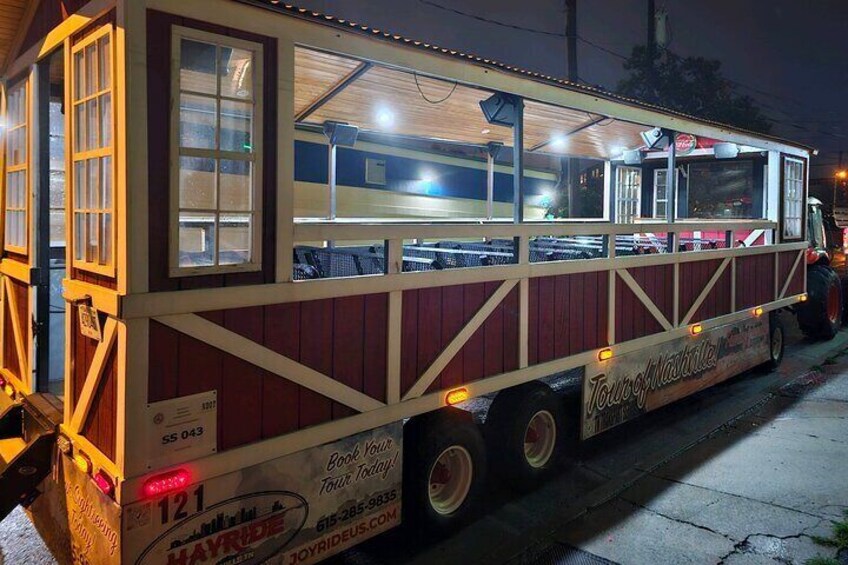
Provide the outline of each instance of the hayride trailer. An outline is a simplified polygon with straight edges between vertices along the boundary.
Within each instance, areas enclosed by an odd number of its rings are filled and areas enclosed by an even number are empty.
[[[0,314],[0,516],[21,503],[62,563],[313,563],[407,521],[448,533],[473,515],[490,469],[520,489],[532,488],[574,444],[760,364],[780,362],[784,335],[774,313],[805,301],[806,199],[810,147],[686,116],[588,87],[267,0],[44,0],[28,3],[0,0],[4,55]],[[578,386],[559,395],[553,380],[576,373]]]

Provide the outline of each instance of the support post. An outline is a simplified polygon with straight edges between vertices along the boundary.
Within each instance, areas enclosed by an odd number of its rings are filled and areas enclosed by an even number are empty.
[[[676,185],[676,132],[669,132],[669,139],[666,186],[667,205],[666,209],[667,221],[670,228],[674,221],[677,212]],[[667,252],[672,253],[676,252],[675,245],[675,236],[670,230],[667,234]]]
[[[524,103],[523,98],[516,97],[515,108],[515,119],[513,129],[513,163],[514,223],[520,223],[523,221],[524,199],[524,146],[523,141],[524,119]]]
[[[495,168],[495,163],[498,155],[503,145],[499,142],[489,142],[487,145],[487,201],[486,205],[487,213],[486,220],[492,220],[494,216],[494,212],[493,208],[494,198]]]
[[[328,168],[329,203],[328,220],[335,220],[337,213],[337,198],[336,175],[336,161],[337,149],[336,145],[331,142],[329,145]]]

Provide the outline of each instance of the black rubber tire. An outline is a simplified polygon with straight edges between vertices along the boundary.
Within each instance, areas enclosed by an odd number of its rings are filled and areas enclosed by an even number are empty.
[[[473,519],[479,509],[486,482],[487,468],[485,444],[479,429],[468,412],[447,406],[438,411],[413,418],[404,427],[404,437],[403,520],[421,533],[438,537],[455,531]],[[463,447],[470,456],[472,464],[472,480],[467,496],[459,508],[449,514],[441,514],[431,505],[429,493],[430,472],[440,454],[446,449],[455,445]]]
[[[769,349],[769,360],[762,367],[770,371],[778,368],[782,361],[785,348],[785,339],[786,335],[785,328],[779,316],[778,312],[775,311],[770,313]],[[774,343],[779,333],[780,339],[779,351],[775,351]]]
[[[565,441],[566,431],[562,399],[545,384],[537,382],[533,382],[501,391],[496,397],[489,410],[484,430],[490,461],[493,469],[509,488],[523,493],[533,489],[550,476],[556,466]],[[525,457],[524,442],[527,428],[533,416],[541,411],[547,411],[553,418],[556,434],[556,439],[552,453],[545,464],[537,467],[532,466]]]
[[[827,308],[828,294],[833,286],[839,294],[840,306],[842,302],[842,286],[838,276],[831,268],[825,265],[814,265],[807,270],[807,294],[808,298],[806,302],[799,304],[797,311],[798,320],[801,331],[809,338],[824,340],[830,340],[835,336],[842,323],[842,308],[840,307],[836,320],[832,321],[827,314]]]

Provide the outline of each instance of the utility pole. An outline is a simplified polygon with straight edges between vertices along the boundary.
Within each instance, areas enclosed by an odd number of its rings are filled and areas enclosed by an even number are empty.
[[[657,49],[656,42],[656,5],[655,0],[648,0],[647,27],[647,33],[646,54],[648,63],[647,76],[647,81],[651,94],[649,102],[657,102],[654,92],[655,86],[655,58]]]

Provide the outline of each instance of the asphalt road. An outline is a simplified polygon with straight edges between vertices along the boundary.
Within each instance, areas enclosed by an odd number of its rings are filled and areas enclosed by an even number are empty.
[[[334,565],[356,565],[460,563],[464,565],[479,563],[611,563],[570,549],[567,544],[552,543],[551,539],[566,539],[574,524],[595,509],[608,504],[657,469],[680,458],[710,436],[764,402],[781,386],[803,374],[835,352],[848,346],[848,331],[843,331],[830,343],[810,343],[802,337],[793,316],[784,312],[783,319],[788,332],[786,356],[778,371],[770,373],[751,371],[622,426],[585,443],[571,461],[563,460],[560,474],[528,495],[518,495],[492,480],[483,515],[472,524],[441,541],[423,540],[413,531],[402,528],[384,534],[332,559]],[[588,523],[573,544],[579,547],[580,541],[603,535],[606,523]],[[635,544],[649,545],[657,543],[652,532],[643,532]],[[634,559],[622,562],[641,562],[633,552]]]

